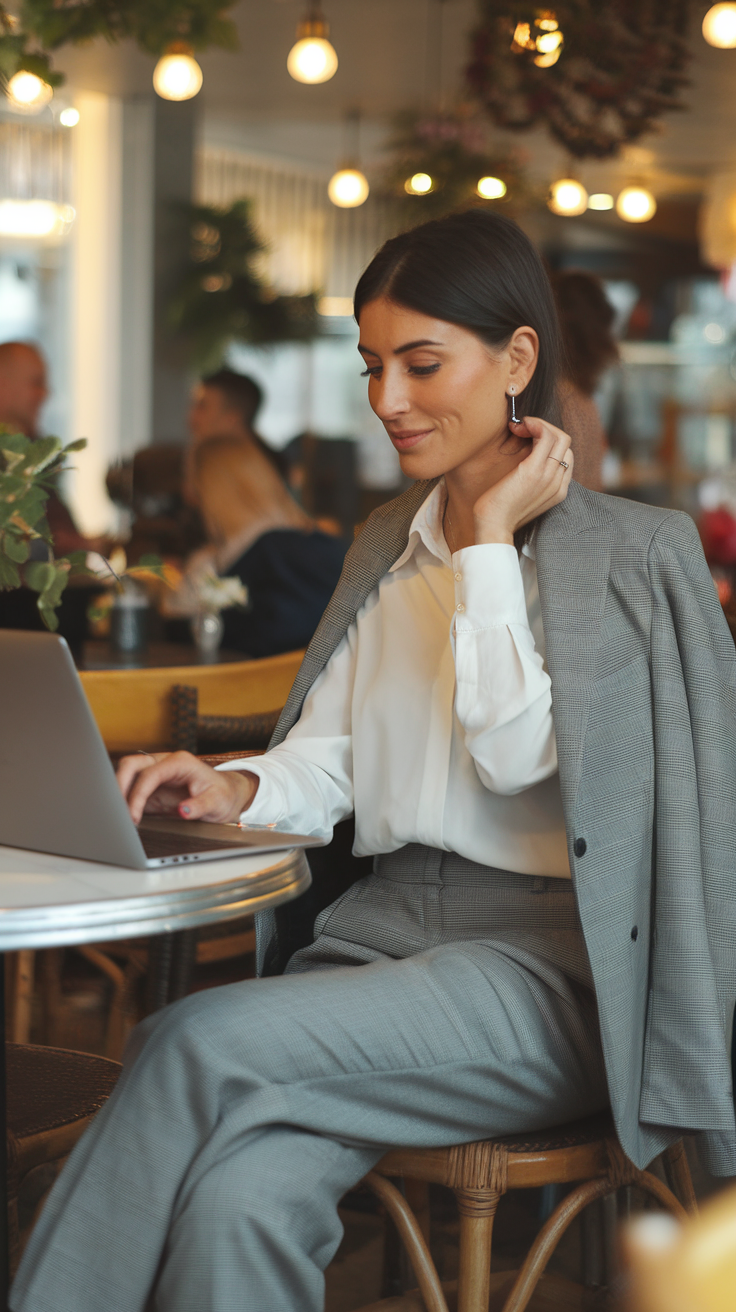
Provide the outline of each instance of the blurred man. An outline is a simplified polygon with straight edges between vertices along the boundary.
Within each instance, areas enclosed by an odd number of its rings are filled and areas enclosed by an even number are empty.
[[[194,483],[194,453],[204,443],[213,439],[234,438],[256,444],[278,468],[280,464],[274,453],[255,433],[253,425],[263,400],[262,390],[254,380],[223,367],[217,372],[204,377],[194,391],[188,417],[190,440],[185,457],[184,498],[192,507],[198,503]]]
[[[13,341],[0,344],[0,424],[13,431],[20,432],[33,439],[39,436],[38,427],[39,414],[48,394],[46,363],[39,349],[30,343]],[[47,503],[47,519],[54,543],[54,555],[61,556],[72,550],[84,549],[91,544],[77,531],[70,514],[56,492],[52,492]]]

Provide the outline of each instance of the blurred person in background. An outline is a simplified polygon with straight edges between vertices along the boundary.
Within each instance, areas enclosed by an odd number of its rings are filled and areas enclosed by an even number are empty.
[[[179,589],[164,598],[165,613],[171,617],[195,614],[198,608],[198,587],[207,574],[238,577],[248,590],[247,606],[223,611],[225,647],[259,658],[307,646],[337,583],[348,543],[321,530],[297,504],[271,461],[258,444],[234,435],[204,440],[193,453],[191,489],[207,532],[208,546],[190,556]]]
[[[264,399],[261,387],[250,377],[222,367],[216,372],[203,377],[194,390],[188,416],[190,437],[185,459],[184,484],[184,498],[191,505],[198,505],[194,474],[194,465],[196,454],[202,445],[212,440],[221,439],[239,440],[256,446],[279,471],[283,472],[278,454],[268,447],[254,430],[254,423]]]
[[[612,332],[615,314],[599,279],[583,271],[564,271],[551,276],[562,336],[563,369],[559,390],[563,429],[570,435],[575,459],[575,477],[578,482],[595,491],[603,490],[602,463],[607,444],[606,434],[593,395],[603,371],[618,360],[618,348]]]
[[[40,349],[31,343],[12,341],[0,344],[0,424],[12,431],[19,432],[32,439],[40,437],[38,425],[40,411],[49,394],[46,363]],[[79,534],[68,509],[54,490],[48,499],[46,515],[57,556],[63,556],[68,552],[98,546]]]

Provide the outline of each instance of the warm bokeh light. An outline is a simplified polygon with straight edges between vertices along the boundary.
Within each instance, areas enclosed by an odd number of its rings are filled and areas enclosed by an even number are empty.
[[[321,316],[330,317],[349,317],[353,315],[354,305],[352,297],[324,296],[318,299],[317,306],[317,311]]]
[[[601,211],[611,210],[614,206],[614,197],[609,193],[593,193],[588,198],[587,208],[590,210]]]
[[[559,215],[572,216],[580,215],[587,209],[588,201],[588,195],[585,189],[577,180],[566,178],[559,180],[552,184],[548,201],[548,205],[552,212]]]
[[[563,40],[563,34],[558,30],[543,32],[537,37],[535,42],[537,50],[542,54],[549,54],[557,51],[562,44]]]
[[[729,49],[736,48],[736,3],[718,3],[711,7],[706,14],[702,23],[702,30],[705,40],[711,45],[717,48]]]
[[[201,88],[203,81],[202,70],[188,48],[182,45],[178,48],[171,47],[158,61],[153,74],[153,85],[156,92],[161,98],[173,101],[184,101],[197,95]]]
[[[430,175],[420,172],[413,175],[405,181],[404,188],[408,195],[424,195],[429,193],[433,188],[433,180]]]
[[[318,84],[330,80],[334,75],[338,66],[338,59],[335,49],[327,39],[322,37],[308,37],[297,41],[289,53],[287,60],[287,69],[293,79],[306,84]]]
[[[493,176],[485,176],[479,179],[476,188],[478,195],[485,199],[495,199],[503,197],[507,191],[507,186],[501,179]]]
[[[32,73],[22,70],[10,77],[7,88],[7,97],[14,108],[32,112],[38,112],[49,103],[53,95],[53,89],[44,81]]]
[[[70,107],[65,109],[60,113],[59,118],[60,123],[66,127],[72,127],[77,125],[80,120],[80,113],[76,108]]]
[[[539,54],[534,58],[534,63],[537,67],[546,68],[550,67],[557,63],[563,48],[560,46],[550,53],[543,54]]]
[[[369,194],[369,185],[366,178],[360,170],[352,168],[345,168],[335,172],[328,185],[328,196],[333,204],[342,208],[351,208],[363,205]]]
[[[646,188],[639,186],[631,186],[624,189],[619,195],[616,201],[616,211],[619,217],[629,222],[645,222],[651,219],[655,213],[657,207],[655,198]]]
[[[30,238],[57,237],[65,235],[76,217],[73,207],[42,200],[19,200],[5,199],[0,201],[0,237]]]

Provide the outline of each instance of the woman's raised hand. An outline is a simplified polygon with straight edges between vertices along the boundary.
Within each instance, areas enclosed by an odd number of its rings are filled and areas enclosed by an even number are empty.
[[[144,814],[177,815],[185,819],[224,823],[236,821],[253,800],[258,787],[258,777],[248,772],[216,770],[188,752],[181,751],[172,753],[140,753],[122,758],[117,768],[117,780],[134,822],[138,824]]]
[[[538,418],[527,417],[512,429],[514,434],[532,441],[532,450],[517,466],[478,498],[473,509],[476,544],[501,542],[512,544],[515,531],[564,500],[572,477],[574,461],[569,436],[556,427]]]

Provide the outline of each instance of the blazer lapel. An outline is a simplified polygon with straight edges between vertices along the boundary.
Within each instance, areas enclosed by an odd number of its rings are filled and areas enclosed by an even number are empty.
[[[611,557],[611,516],[602,497],[572,482],[566,500],[543,517],[537,534],[536,561],[548,667],[552,683],[552,703],[557,743],[561,791],[566,816],[573,816],[597,661],[599,632],[604,612]]]
[[[370,517],[348,553],[339,582],[309,646],[269,745],[274,746],[281,742],[299,717],[304,700],[314,681],[323,670],[365,601],[406,547],[412,522],[420,506],[436,485],[437,479],[415,483],[398,498],[377,509]]]

